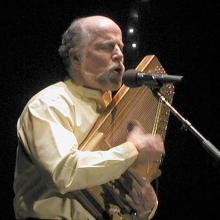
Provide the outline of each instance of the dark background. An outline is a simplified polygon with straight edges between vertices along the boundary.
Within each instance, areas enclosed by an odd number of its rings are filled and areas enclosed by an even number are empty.
[[[124,33],[126,68],[134,68],[146,54],[155,54],[165,69],[170,74],[183,75],[185,80],[176,86],[176,91],[173,103],[177,110],[185,117],[210,141],[219,149],[219,84],[217,79],[219,71],[219,58],[217,45],[219,38],[217,34],[219,27],[219,1],[166,1],[162,0],[122,1],[93,0],[67,1],[28,0],[15,2],[9,1],[1,6],[1,35],[2,39],[1,70],[2,95],[1,102],[1,152],[0,156],[1,162],[0,170],[1,178],[1,204],[0,219],[14,219],[12,200],[13,200],[13,177],[16,149],[16,122],[27,100],[36,92],[48,85],[62,79],[64,71],[57,52],[62,34],[73,18],[89,15],[100,14],[113,18],[121,27]],[[180,131],[181,123],[172,115],[169,122],[166,140],[166,156],[161,168],[163,173],[159,180],[159,196],[160,204],[155,219],[185,219],[190,220],[219,219],[220,180],[219,163],[203,148],[198,140],[188,131]],[[127,33],[127,28],[134,23],[137,31],[135,36],[138,46],[136,50],[129,47],[131,39]],[[131,16],[133,10],[138,11],[138,20]]]

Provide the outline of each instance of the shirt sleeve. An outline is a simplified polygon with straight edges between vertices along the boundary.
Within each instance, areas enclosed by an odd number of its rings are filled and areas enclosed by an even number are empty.
[[[106,151],[80,151],[78,148],[78,143],[75,135],[74,114],[74,108],[70,108],[65,99],[60,98],[54,102],[51,103],[42,99],[36,99],[27,106],[18,122],[18,135],[31,159],[43,172],[46,172],[50,179],[54,184],[59,192],[64,193],[103,184],[111,180],[119,178],[122,173],[136,160],[138,153],[135,147],[132,143],[128,142],[123,143]]]

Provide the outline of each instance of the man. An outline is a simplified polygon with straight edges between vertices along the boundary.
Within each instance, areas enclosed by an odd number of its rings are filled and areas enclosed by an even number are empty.
[[[17,219],[25,219],[29,217],[37,219],[53,219],[82,220],[95,218],[78,201],[68,196],[72,192],[94,186],[103,184],[118,178],[128,169],[132,169],[134,165],[153,162],[158,155],[164,152],[164,147],[160,137],[146,134],[136,125],[129,133],[126,142],[107,151],[82,151],[78,148],[93,126],[98,117],[111,99],[110,91],[118,90],[122,83],[122,77],[124,70],[122,33],[117,24],[110,19],[102,16],[92,16],[75,20],[63,35],[62,42],[59,52],[63,60],[70,78],[63,82],[59,82],[46,88],[34,96],[25,107],[18,121],[17,130],[19,142],[17,152],[14,186],[15,195],[14,202],[15,215]],[[151,185],[133,172],[133,175],[137,175],[136,189],[129,192],[123,198],[137,213],[137,219],[147,219],[154,212],[157,205],[156,195]]]

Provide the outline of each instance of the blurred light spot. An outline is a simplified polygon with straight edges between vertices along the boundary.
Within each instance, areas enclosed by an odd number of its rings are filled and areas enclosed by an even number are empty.
[[[133,28],[129,28],[128,32],[130,33],[134,33],[134,29]]]
[[[132,48],[136,48],[137,46],[138,45],[134,42],[133,44],[132,42]]]

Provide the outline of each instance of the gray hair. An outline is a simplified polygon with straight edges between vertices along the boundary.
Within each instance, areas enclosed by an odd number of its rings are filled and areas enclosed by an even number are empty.
[[[68,69],[70,63],[69,56],[69,51],[70,49],[75,47],[81,43],[83,36],[83,31],[81,25],[80,26],[82,18],[77,18],[79,19],[74,20],[68,28],[63,34],[62,37],[62,41],[60,46],[58,50],[59,54],[63,61],[63,62],[67,69]]]

